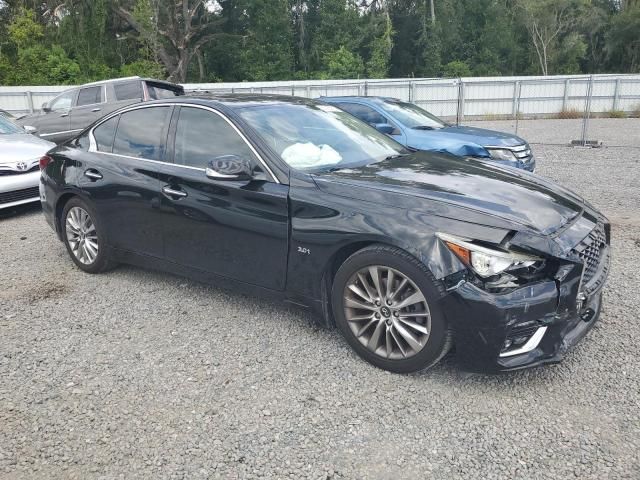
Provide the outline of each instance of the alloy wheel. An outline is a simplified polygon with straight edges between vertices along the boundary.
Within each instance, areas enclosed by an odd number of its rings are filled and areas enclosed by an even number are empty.
[[[71,251],[77,260],[86,265],[92,264],[97,258],[99,247],[97,234],[95,226],[90,216],[87,211],[80,207],[74,207],[69,210],[65,222],[66,236]]]
[[[431,318],[428,304],[424,295],[412,280],[397,270],[382,265],[372,265],[361,269],[354,274],[347,283],[343,293],[345,317],[351,330],[358,340],[370,351],[381,357],[389,359],[404,359],[412,357],[422,350],[428,341],[431,329]]]

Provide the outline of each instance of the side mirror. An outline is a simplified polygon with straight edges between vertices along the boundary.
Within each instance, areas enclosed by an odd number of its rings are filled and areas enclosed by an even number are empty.
[[[36,134],[37,132],[37,128],[34,127],[29,125],[26,125],[23,127],[26,132],[30,134]]]
[[[397,134],[396,128],[392,125],[384,123],[382,124],[373,124],[374,128],[380,132],[387,135],[392,135]]]
[[[46,103],[43,103],[41,108],[44,113],[52,112],[48,105],[48,102],[44,102]]]
[[[205,173],[208,178],[215,180],[227,180],[234,181],[251,180],[253,176],[252,171],[251,163],[247,160],[236,155],[224,155],[215,158],[208,163]]]

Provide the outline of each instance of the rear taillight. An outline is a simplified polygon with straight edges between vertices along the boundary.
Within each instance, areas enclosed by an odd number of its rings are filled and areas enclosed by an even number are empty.
[[[39,161],[39,166],[40,170],[44,170],[53,160],[52,158],[47,155],[44,155]]]

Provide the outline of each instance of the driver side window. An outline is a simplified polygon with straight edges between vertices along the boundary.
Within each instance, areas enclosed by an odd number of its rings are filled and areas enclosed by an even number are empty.
[[[201,168],[206,168],[209,161],[217,157],[225,155],[236,155],[249,161],[253,165],[257,164],[255,156],[245,141],[222,117],[209,111],[198,108],[188,107],[181,107],[177,124],[175,139],[175,164]]]
[[[361,120],[371,125],[380,124],[385,124],[389,123],[388,119],[387,119],[382,115],[372,108],[364,105],[359,104],[347,103],[341,103],[337,105],[342,109],[355,116]]]
[[[76,91],[75,90],[68,92],[61,95],[52,101],[49,107],[51,111],[63,111],[70,110],[72,106],[73,101],[75,97]]]

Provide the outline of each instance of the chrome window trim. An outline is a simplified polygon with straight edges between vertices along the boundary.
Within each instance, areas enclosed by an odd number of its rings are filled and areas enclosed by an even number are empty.
[[[120,157],[158,163],[196,170],[205,172],[205,168],[194,167],[173,163],[141,158],[106,152],[97,151],[97,145],[94,136],[94,130],[105,122],[114,117],[135,110],[157,107],[169,107],[174,106],[198,108],[209,111],[219,116],[230,125],[233,129],[247,145],[265,169],[267,173],[275,183],[280,184],[280,182],[266,162],[235,124],[228,119],[226,115],[211,107],[196,104],[172,102],[149,105],[137,105],[111,114],[105,117],[97,124],[90,129],[89,134],[89,142],[90,140],[89,152],[96,153],[114,155]]]
[[[79,132],[83,130],[82,128],[78,129],[74,129],[62,131],[48,133],[39,135],[40,137],[44,137],[56,135],[60,134],[71,133]]]

